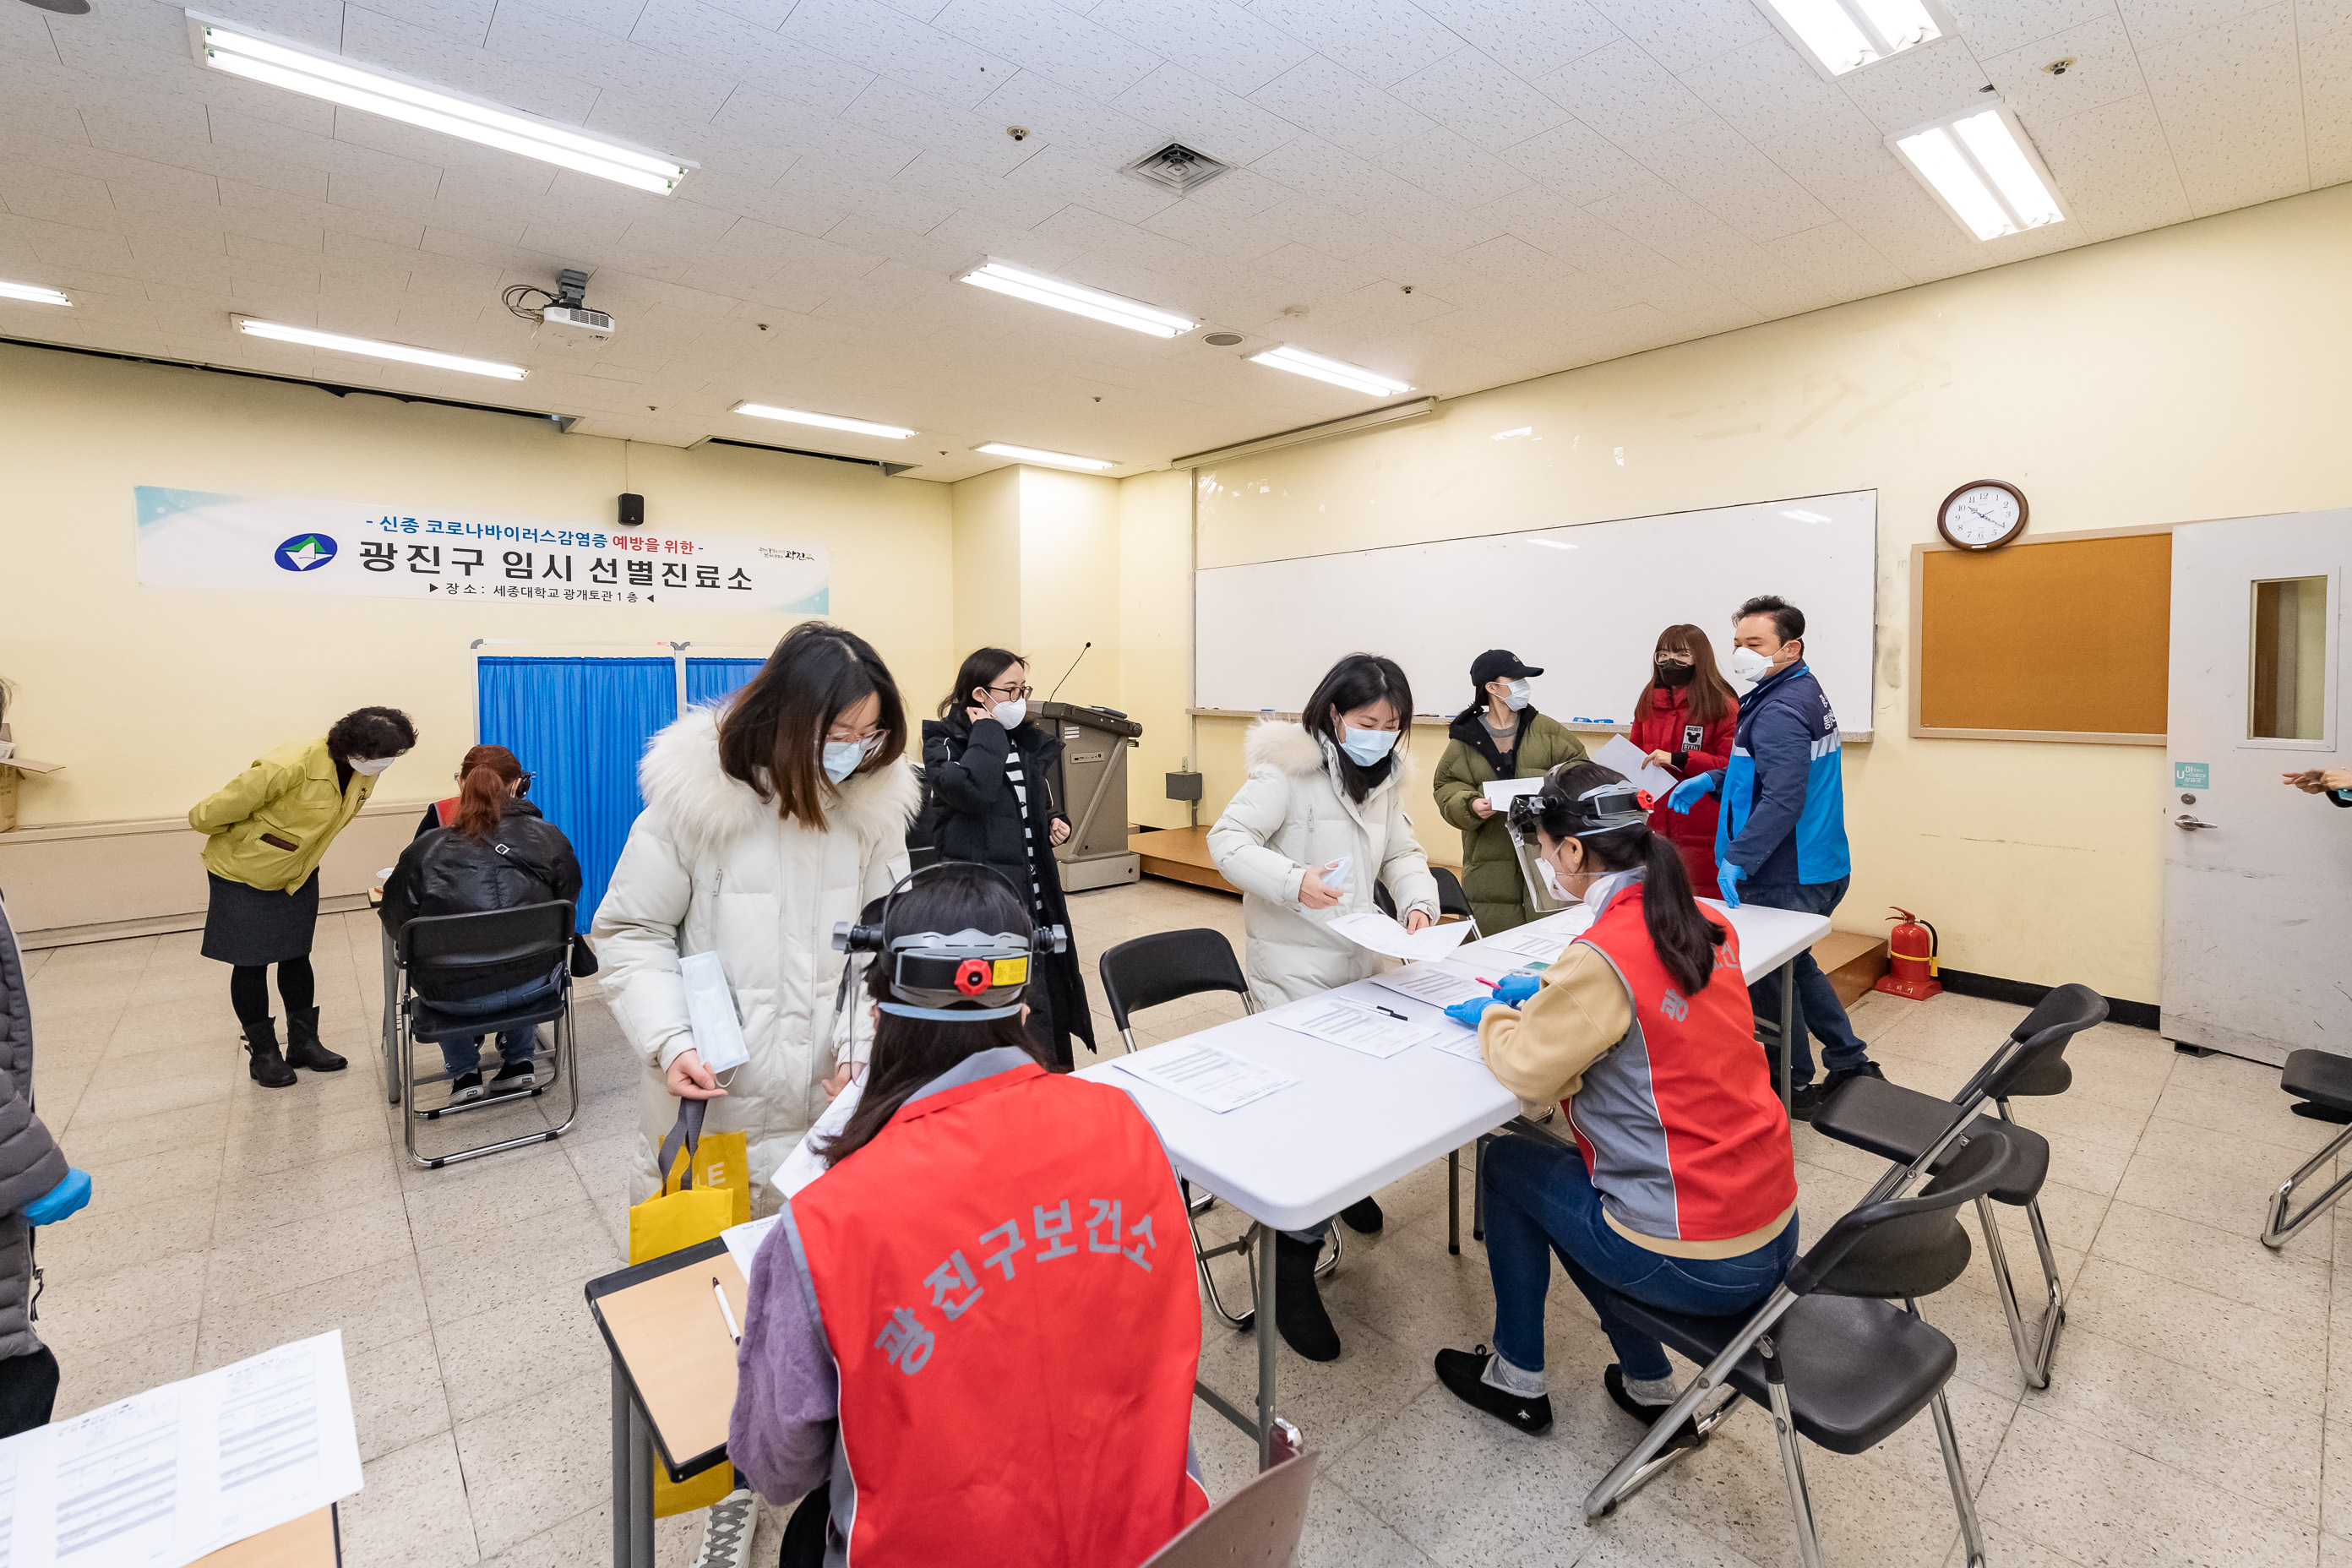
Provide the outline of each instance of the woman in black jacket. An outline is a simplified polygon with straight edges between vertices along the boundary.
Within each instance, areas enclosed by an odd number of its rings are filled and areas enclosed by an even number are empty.
[[[396,943],[400,928],[414,918],[483,912],[556,900],[578,900],[582,872],[568,838],[520,795],[529,778],[509,750],[483,744],[469,751],[460,770],[461,789],[448,826],[423,828],[404,851],[386,883],[381,913]],[[488,966],[425,995],[436,1012],[463,1017],[483,1017],[517,1010],[554,993],[562,974],[526,963],[520,972],[513,966]],[[438,1040],[451,1080],[451,1103],[529,1089],[533,1084],[533,1030],[501,1031],[498,1040],[501,1066],[486,1091],[480,1069],[480,1037],[445,1035]]]
[[[967,657],[958,675],[956,690],[940,703],[940,718],[922,725],[924,766],[938,858],[974,861],[998,868],[1020,889],[1040,925],[1068,925],[1067,906],[1052,849],[1069,837],[1071,826],[1051,798],[1050,779],[1064,745],[1050,730],[1026,721],[1030,689],[1024,658],[1003,648],[985,647]],[[1094,1050],[1093,1026],[1081,969],[1074,950],[1032,958],[1041,970],[1029,992],[1031,1032],[1057,1068],[1073,1066],[1073,1034]]]

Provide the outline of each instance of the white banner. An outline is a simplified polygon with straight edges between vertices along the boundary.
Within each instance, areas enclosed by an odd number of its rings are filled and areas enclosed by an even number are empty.
[[[355,502],[231,495],[135,486],[137,577],[144,584],[166,587],[406,597],[524,600],[799,616],[824,615],[829,608],[829,557],[824,548],[673,531],[595,529],[472,513],[421,516]]]

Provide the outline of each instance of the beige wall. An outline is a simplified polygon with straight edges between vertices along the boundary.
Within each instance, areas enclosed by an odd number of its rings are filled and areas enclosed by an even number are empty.
[[[2352,187],[2339,187],[1447,402],[1427,419],[1227,464],[1202,476],[1197,563],[1203,566],[1863,488],[1879,491],[1880,534],[1875,741],[1844,752],[1855,880],[1838,923],[1869,931],[1895,901],[1934,920],[1952,966],[2034,983],[2082,980],[2126,999],[2156,999],[2166,756],[2159,748],[1907,740],[1905,689],[1909,547],[1934,537],[1934,508],[1958,484],[1988,476],[2017,482],[2030,497],[2033,534],[2339,507],[2352,500],[2352,392],[2339,350],[2352,336]],[[1199,723],[1212,805],[1239,782],[1240,723]],[[1415,816],[1432,853],[1459,852],[1425,798]],[[1592,648],[1638,681],[1645,648]],[[1690,618],[1719,626],[1731,605],[1702,605]],[[1802,584],[1758,584],[1803,603]],[[1416,761],[1434,762],[1434,748],[1417,734]]]
[[[1190,767],[1195,744],[1187,713],[1191,694],[1192,528],[1191,472],[1180,470],[1136,476],[1120,482],[1118,498],[1119,698],[1115,704],[1145,726],[1139,747],[1130,757],[1129,812],[1132,821],[1152,827],[1182,827],[1192,820],[1187,805],[1165,799],[1165,774]]]
[[[336,715],[366,702],[399,705],[419,724],[419,750],[387,774],[379,799],[418,802],[438,796],[472,735],[474,638],[613,640],[689,640],[716,653],[764,650],[791,624],[785,617],[485,601],[451,604],[159,589],[134,581],[133,485],[441,507],[591,525],[608,521],[624,488],[645,494],[650,523],[824,545],[832,553],[832,618],[872,639],[912,693],[943,691],[953,672],[950,488],[842,463],[714,446],[690,451],[562,434],[550,423],[0,344],[0,469],[10,480],[0,511],[0,673],[18,687],[10,719],[22,751],[68,767],[24,783],[21,817],[27,826],[178,816],[268,746],[320,732]]]

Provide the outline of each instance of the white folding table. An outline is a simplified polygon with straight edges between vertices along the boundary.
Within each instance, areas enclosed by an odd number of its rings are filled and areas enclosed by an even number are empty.
[[[1273,1008],[1185,1037],[1271,1067],[1300,1081],[1229,1113],[1214,1113],[1118,1068],[1118,1058],[1082,1069],[1080,1078],[1115,1084],[1131,1093],[1154,1124],[1180,1173],[1259,1223],[1255,1331],[1259,1355],[1255,1421],[1204,1384],[1195,1384],[1200,1397],[1258,1440],[1262,1468],[1273,1460],[1276,1332],[1271,1304],[1276,1232],[1311,1227],[1428,1162],[1502,1126],[1519,1115],[1519,1101],[1482,1064],[1421,1043],[1381,1059],[1282,1027]],[[1825,917],[1746,906],[1727,911],[1740,942],[1745,980],[1781,969],[1782,998],[1779,1039],[1784,1067],[1792,1027],[1793,959],[1831,930]],[[1416,1022],[1456,1029],[1438,1007],[1364,980],[1326,994],[1384,1007]],[[1481,942],[1465,945],[1446,960],[1451,967],[1490,977],[1529,961]],[[1591,922],[1583,910],[1572,909],[1517,930],[1558,934],[1563,946]]]

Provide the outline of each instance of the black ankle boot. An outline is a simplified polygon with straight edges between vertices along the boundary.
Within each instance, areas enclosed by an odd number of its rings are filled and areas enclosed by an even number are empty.
[[[317,1072],[342,1071],[348,1065],[345,1058],[326,1049],[320,1041],[317,1030],[319,1009],[314,1007],[300,1009],[289,1008],[288,1015],[288,1041],[285,1056],[289,1066]]]
[[[1374,1198],[1369,1196],[1342,1209],[1339,1217],[1351,1228],[1361,1234],[1377,1234],[1382,1229],[1384,1222],[1383,1212]]]
[[[248,1071],[253,1081],[268,1088],[289,1087],[297,1082],[297,1073],[284,1061],[277,1037],[275,1018],[264,1018],[257,1027],[247,1027],[243,1034],[249,1056]]]
[[[1277,1331],[1302,1358],[1326,1363],[1337,1359],[1341,1350],[1339,1336],[1321,1301],[1314,1270],[1322,1247],[1321,1241],[1303,1242],[1284,1234],[1276,1237],[1276,1262],[1274,1289]]]

